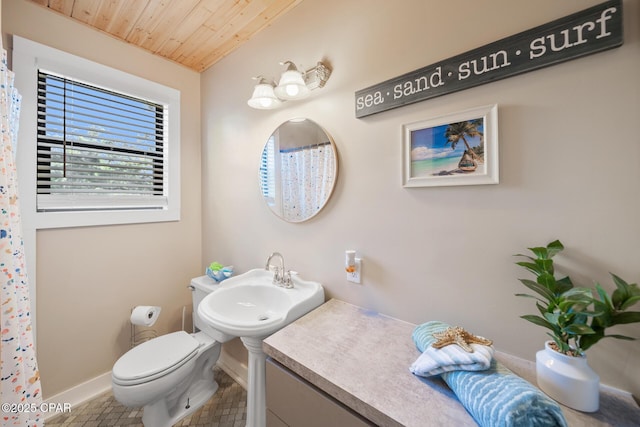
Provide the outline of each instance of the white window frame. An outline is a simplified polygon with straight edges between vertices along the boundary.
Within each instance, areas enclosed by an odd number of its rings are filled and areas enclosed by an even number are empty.
[[[21,202],[21,211],[25,221],[36,229],[175,221],[180,220],[180,91],[71,54],[14,35],[13,40],[13,68],[16,74],[16,86],[22,96],[22,104],[17,149],[17,163]],[[141,209],[37,212],[36,179],[37,99],[37,76],[38,68],[73,79],[164,105],[168,113],[166,150],[165,154],[168,164],[165,170],[168,202],[164,209]]]

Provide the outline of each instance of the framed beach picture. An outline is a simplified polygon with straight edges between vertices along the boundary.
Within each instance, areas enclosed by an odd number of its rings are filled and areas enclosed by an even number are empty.
[[[403,126],[403,186],[408,187],[443,186],[493,184],[499,183],[497,104],[472,109],[436,118],[409,124]]]

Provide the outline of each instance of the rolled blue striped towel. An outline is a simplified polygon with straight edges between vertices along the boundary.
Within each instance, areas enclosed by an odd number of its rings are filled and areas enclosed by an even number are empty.
[[[518,376],[493,359],[488,370],[474,371],[458,370],[442,373],[441,377],[456,395],[458,399],[474,419],[480,426],[493,427],[567,427],[567,423],[559,405],[530,383]],[[446,329],[448,325],[441,322],[428,322],[415,328],[412,336],[419,350],[423,351],[434,342],[432,334]]]
[[[430,345],[437,341],[433,336],[433,333],[442,331],[448,328],[447,324],[441,322],[433,321],[424,324],[416,328],[413,333],[413,338],[422,353],[414,363],[410,367],[411,372],[417,375],[427,377],[455,370],[465,370],[472,371],[485,370],[489,368],[494,352],[493,347],[474,343],[470,344],[474,352],[468,352],[457,345],[450,345],[437,349]]]

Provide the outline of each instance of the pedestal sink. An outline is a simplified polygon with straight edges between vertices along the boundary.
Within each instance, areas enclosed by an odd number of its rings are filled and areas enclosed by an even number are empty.
[[[220,284],[218,290],[205,297],[198,307],[198,314],[206,322],[219,331],[240,337],[249,354],[247,402],[247,427],[264,427],[266,423],[265,382],[265,356],[262,350],[262,340],[320,305],[324,302],[324,292],[320,283],[303,280],[295,274],[291,278],[293,287],[287,288],[274,284],[274,273],[265,269],[255,269],[226,280]]]

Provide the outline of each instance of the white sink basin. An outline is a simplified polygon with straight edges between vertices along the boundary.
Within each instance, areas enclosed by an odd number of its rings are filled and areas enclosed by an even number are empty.
[[[292,275],[293,288],[283,288],[273,284],[273,272],[262,269],[254,269],[240,275],[229,278],[222,282],[216,290],[205,297],[198,307],[198,313],[203,320],[219,331],[238,337],[265,337],[273,333],[324,303],[324,292],[322,286],[316,282],[302,280],[296,275]]]

